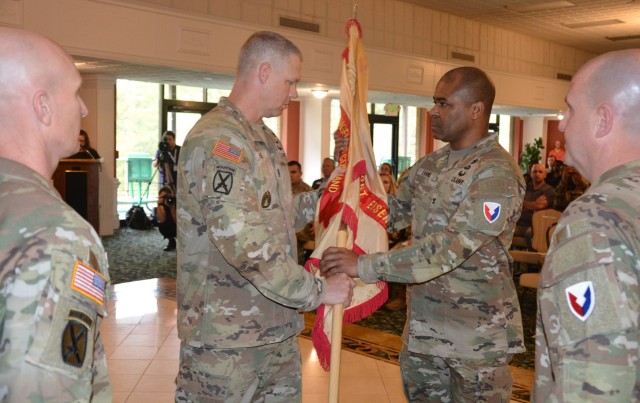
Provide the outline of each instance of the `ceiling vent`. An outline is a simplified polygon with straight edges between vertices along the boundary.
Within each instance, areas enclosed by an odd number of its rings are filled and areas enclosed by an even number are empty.
[[[320,25],[316,23],[295,19],[281,16],[279,20],[279,25],[283,27],[291,28],[304,31],[318,33],[320,32]]]
[[[475,62],[475,56],[470,54],[461,53],[461,52],[452,51],[450,54],[451,59],[461,60],[471,62]]]
[[[570,81],[572,80],[572,75],[568,74],[561,73],[557,73],[556,78],[561,80]]]

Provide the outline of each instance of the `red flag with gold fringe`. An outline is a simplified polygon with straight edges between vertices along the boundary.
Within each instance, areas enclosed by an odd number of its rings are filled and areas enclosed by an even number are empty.
[[[361,28],[356,19],[350,19],[345,27],[350,41],[343,54],[340,99],[341,116],[337,136],[348,138],[348,147],[339,155],[338,166],[334,171],[318,203],[315,222],[316,248],[304,267],[319,277],[319,264],[322,253],[327,247],[336,246],[338,229],[347,227],[347,247],[358,254],[388,251],[386,227],[388,209],[385,190],[377,171],[371,140],[367,109],[368,71],[367,61],[361,41]],[[344,310],[344,323],[351,323],[362,319],[377,310],[388,298],[387,284],[383,282],[368,285],[356,278],[357,283],[351,305]],[[327,371],[330,365],[332,308],[322,305],[318,308],[312,339],[322,367]]]

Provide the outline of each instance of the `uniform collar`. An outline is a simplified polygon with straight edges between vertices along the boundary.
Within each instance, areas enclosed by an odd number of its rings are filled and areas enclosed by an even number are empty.
[[[27,166],[15,161],[0,157],[0,182],[3,182],[2,178],[12,178],[19,179],[22,183],[26,182],[32,184],[45,190],[49,193],[59,198],[58,192],[52,187],[51,180],[43,177],[35,171]]]

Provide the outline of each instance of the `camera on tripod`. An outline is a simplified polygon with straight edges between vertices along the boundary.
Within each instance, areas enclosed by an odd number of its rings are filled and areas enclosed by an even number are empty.
[[[169,151],[170,153],[169,147],[169,143],[166,141],[161,141],[158,145],[158,149],[160,152],[160,161],[161,163],[170,162],[170,158]]]

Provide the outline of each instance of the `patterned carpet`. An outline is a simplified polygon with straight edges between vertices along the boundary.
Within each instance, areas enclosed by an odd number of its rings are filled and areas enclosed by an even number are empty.
[[[121,228],[112,236],[102,238],[103,244],[108,254],[111,280],[112,284],[155,278],[176,278],[177,264],[175,251],[163,251],[167,243],[156,228],[149,230],[136,230],[128,228]]]
[[[166,252],[162,250],[167,243],[157,229],[147,230],[136,230],[122,227],[113,236],[102,238],[109,257],[112,284],[154,278],[176,278],[176,251]],[[394,312],[382,308],[363,320],[355,323],[350,334],[345,327],[345,343],[352,349],[384,360],[397,362],[397,358],[401,345],[400,338],[406,317],[404,311]],[[527,289],[521,299],[525,337],[527,352],[515,355],[510,365],[529,370],[534,370],[534,342],[532,337],[535,332],[535,291]],[[313,317],[311,313],[305,319],[312,326]],[[310,332],[310,325],[306,331]],[[392,290],[392,295],[397,291]]]

